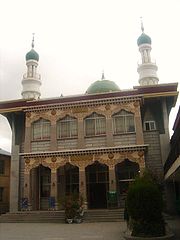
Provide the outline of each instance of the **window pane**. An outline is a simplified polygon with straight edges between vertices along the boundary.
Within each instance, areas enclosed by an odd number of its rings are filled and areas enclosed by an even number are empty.
[[[96,133],[97,135],[101,134],[105,134],[106,130],[106,123],[105,118],[97,118],[96,121]]]
[[[124,117],[119,116],[114,118],[115,126],[115,133],[121,133],[125,132],[125,128],[124,124],[125,126],[124,121]]]
[[[155,130],[155,122],[151,121],[150,124],[150,128],[151,130]]]
[[[71,127],[70,125],[71,133],[71,135],[70,133],[71,137],[77,136],[77,121],[75,120],[71,121],[70,123]]]
[[[126,116],[126,126],[127,132],[134,132],[135,130],[134,121],[134,117],[132,116]]]
[[[77,136],[77,119],[69,116],[66,116],[66,117],[62,119],[57,122],[57,137],[60,138],[68,138],[72,137]]]
[[[86,128],[86,136],[91,136],[95,135],[95,120],[93,119],[87,119],[85,120]]]
[[[50,138],[50,123],[49,121],[44,119],[40,119],[39,121],[33,123],[32,126],[32,134],[33,140],[37,140],[48,139]]]
[[[70,126],[68,122],[66,122],[62,121],[64,122],[60,122],[60,137],[63,138],[70,137]]]
[[[149,122],[146,122],[145,124],[145,128],[146,130],[150,130]]]

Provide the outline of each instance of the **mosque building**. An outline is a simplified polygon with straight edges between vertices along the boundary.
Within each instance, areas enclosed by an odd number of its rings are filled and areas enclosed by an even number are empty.
[[[101,79],[91,84],[83,95],[65,96],[48,99],[41,99],[40,87],[43,82],[38,71],[39,56],[34,47],[34,38],[32,42],[32,48],[26,55],[27,72],[23,75],[22,86],[22,99],[0,102],[0,113],[6,117],[12,129],[12,145],[10,191],[10,212],[16,212],[22,208],[22,201],[26,200],[29,210],[49,210],[49,198],[54,199],[55,209],[62,209],[61,200],[64,196],[76,192],[82,196],[88,209],[108,208],[108,193],[116,193],[117,199],[117,207],[123,207],[129,183],[133,181],[136,175],[142,174],[145,168],[149,169],[155,174],[163,178],[163,167],[169,152],[169,116],[171,108],[175,106],[178,94],[177,89],[177,83],[159,84],[157,73],[158,66],[151,59],[151,38],[145,34],[142,25],[142,33],[138,39],[137,43],[142,60],[137,69],[139,76],[139,85],[127,90],[121,89],[115,82],[106,79],[103,72]]]

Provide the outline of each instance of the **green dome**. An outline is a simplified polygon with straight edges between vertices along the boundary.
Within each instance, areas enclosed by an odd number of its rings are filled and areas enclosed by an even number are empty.
[[[34,60],[39,61],[39,55],[32,47],[31,51],[29,51],[26,55],[26,61],[30,60]]]
[[[143,32],[140,37],[139,37],[137,41],[137,45],[140,46],[142,44],[151,44],[151,38]]]
[[[108,80],[99,80],[91,84],[89,88],[87,89],[86,93],[88,94],[101,93],[108,92],[119,91],[120,89],[117,84],[112,81]]]

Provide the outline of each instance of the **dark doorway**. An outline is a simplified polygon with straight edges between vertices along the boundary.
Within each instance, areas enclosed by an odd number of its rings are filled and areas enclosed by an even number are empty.
[[[104,165],[106,164],[101,164],[97,161],[87,167],[86,168],[86,174],[87,192],[88,208],[92,209],[103,208],[107,208],[107,194],[109,187],[109,175],[108,166]]]
[[[58,169],[57,174],[58,194],[58,198],[60,203],[62,202],[65,196],[79,193],[79,168],[69,163],[66,163],[66,164]],[[64,206],[60,206],[61,209]]]
[[[31,182],[32,190],[31,194],[32,198],[32,206],[33,210],[48,210],[49,208],[49,200],[51,189],[51,172],[50,168],[40,165],[36,168],[31,170]]]
[[[127,159],[126,158],[123,162],[119,163],[115,166],[116,176],[117,189],[118,197],[119,207],[124,207],[125,205],[125,200],[126,198],[129,185],[130,184],[134,181],[135,177],[139,174],[139,164],[131,161]]]

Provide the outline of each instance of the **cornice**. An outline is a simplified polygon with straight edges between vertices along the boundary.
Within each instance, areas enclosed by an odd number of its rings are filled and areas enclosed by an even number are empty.
[[[123,152],[142,151],[146,151],[148,146],[147,144],[142,144],[144,145],[131,145],[114,147],[98,148],[80,149],[71,150],[59,151],[54,151],[38,152],[24,153],[20,153],[19,155],[25,158],[36,157],[56,157],[60,156],[65,157],[70,156],[74,156],[94,154],[96,155],[101,154],[114,153]]]

